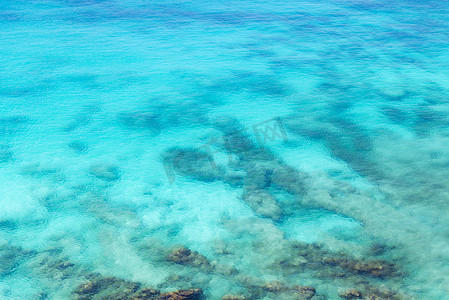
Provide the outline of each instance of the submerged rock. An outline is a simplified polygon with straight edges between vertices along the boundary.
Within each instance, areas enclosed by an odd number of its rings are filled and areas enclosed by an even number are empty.
[[[157,297],[156,299],[159,300],[199,300],[203,299],[203,291],[200,289],[190,289],[186,290],[180,290],[163,294]]]
[[[364,261],[352,260],[344,258],[330,257],[332,258],[326,257],[322,260],[326,264],[338,266],[348,271],[358,275],[364,275],[372,277],[381,278],[389,277],[394,276],[397,271],[396,267],[392,264],[384,261]]]
[[[224,175],[223,176],[223,180],[228,184],[233,187],[241,187],[243,184],[243,180],[245,176],[244,177],[244,172],[238,172],[234,171],[226,170]]]
[[[107,181],[117,181],[120,177],[120,172],[118,167],[114,165],[110,164],[94,164],[96,165],[92,165],[89,169],[89,172],[94,176],[100,179]]]
[[[251,140],[246,134],[245,129],[232,133],[224,134],[223,138],[225,145],[225,147],[228,152],[233,153],[240,157],[241,159],[246,158],[251,155],[251,151],[257,149],[255,145]]]
[[[93,275],[92,279],[79,285],[73,292],[74,299],[79,300],[142,300],[146,299],[163,300],[199,300],[203,299],[203,291],[200,289],[187,289],[174,291],[161,294],[159,290],[148,288],[142,288],[141,283],[128,281],[114,277],[102,277],[98,275]]]
[[[384,299],[393,300],[404,300],[412,298],[402,294],[401,294],[395,291],[393,291],[387,288],[380,288],[371,286],[367,285],[369,286],[365,286],[365,288],[363,292],[363,299],[370,300],[386,300]]]
[[[299,285],[292,288],[292,289],[299,297],[299,299],[304,299],[308,300],[315,296],[316,292],[316,289],[310,286],[301,286]]]
[[[370,251],[372,255],[376,256],[380,256],[385,254],[388,250],[390,250],[387,245],[386,245],[382,243],[375,243],[370,247]]]
[[[106,300],[133,299],[131,298],[141,287],[140,283],[126,281],[118,278],[112,277],[98,277],[93,279],[78,286],[78,288],[73,292],[76,300]]]
[[[272,183],[272,176],[273,170],[271,166],[266,164],[252,163],[245,167],[247,174],[244,180],[244,185],[247,190],[261,189],[265,189],[270,187]]]
[[[251,190],[244,193],[242,197],[247,204],[257,213],[263,216],[270,218],[274,220],[278,220],[282,218],[282,211],[278,205],[274,197],[268,192],[264,190]]]
[[[183,246],[175,248],[167,257],[167,260],[178,264],[185,265],[197,268],[207,269],[209,270],[214,268],[212,266],[205,256],[202,255],[195,251],[193,251]]]
[[[362,295],[360,291],[353,289],[351,289],[339,294],[340,298],[348,300],[358,299],[362,299]]]
[[[105,288],[101,285],[103,285],[103,281],[90,281],[77,286],[79,287],[75,290],[75,294],[80,295],[78,296],[87,295],[85,296],[89,295],[93,296],[94,295],[101,291],[101,290]]]
[[[281,165],[276,168],[273,171],[271,178],[272,183],[277,186],[292,194],[302,194],[304,191],[304,182],[305,176],[293,168],[288,166]]]
[[[36,253],[29,251],[23,250],[22,248],[13,246],[8,244],[3,244],[5,245],[0,244],[0,276],[6,276],[12,272],[21,264],[32,257]]]
[[[80,270],[77,266],[66,258],[60,257],[58,251],[46,251],[37,254],[34,258],[27,262],[27,266],[31,269],[42,278],[45,278],[49,280],[61,282],[61,281],[75,276],[79,274]]]
[[[316,291],[314,287],[308,286],[303,286],[299,285],[292,287],[287,286],[285,283],[278,281],[274,281],[262,284],[258,283],[256,279],[253,278],[249,280],[240,281],[241,284],[249,289],[250,295],[249,299],[272,299],[273,296],[277,297],[274,299],[290,299],[305,300],[309,300],[316,296]]]
[[[161,294],[159,290],[148,288],[142,288],[140,283],[127,281],[114,277],[101,277],[95,274],[92,279],[79,285],[73,292],[74,299],[79,300],[142,300],[146,299],[163,300],[199,300],[203,299],[203,291],[200,289],[187,289],[174,291]]]
[[[214,273],[215,271],[217,275],[218,274],[226,276],[230,276],[238,274],[239,272],[235,267],[227,265],[217,264],[215,264],[213,265],[214,269]]]
[[[400,278],[402,275],[397,266],[387,261],[381,260],[371,260],[354,258],[342,252],[336,252],[328,250],[316,244],[307,244],[299,242],[294,242],[290,244],[290,251],[287,251],[284,257],[280,257],[272,266],[276,268],[285,275],[295,274],[306,269],[313,271],[316,276],[326,280],[335,280],[344,281],[349,284],[353,284],[354,282],[367,281],[374,279],[386,280]]]
[[[151,289],[143,289],[134,294],[128,299],[133,300],[138,300],[149,299],[153,299],[160,295],[160,291],[159,290]]]
[[[213,158],[210,154],[194,149],[189,149],[171,148],[162,155],[164,167],[166,170],[168,176],[176,176],[173,174],[168,174],[170,171],[180,175],[190,177],[199,180],[209,182],[216,180],[221,180],[223,176],[223,170],[216,165]]]
[[[278,281],[272,281],[274,282],[270,282],[263,285],[262,288],[267,291],[273,293],[279,293],[284,292],[289,290],[289,287],[283,283]]]
[[[338,275],[341,271],[355,275],[359,275],[383,279],[400,275],[397,266],[392,263],[382,260],[367,260],[354,258],[346,254],[329,251],[318,245],[314,244],[307,244],[299,242],[292,243],[292,252],[295,259],[283,260],[279,263],[285,268],[289,268],[306,267],[318,270],[326,268],[333,268],[329,272]],[[300,263],[296,265],[295,261],[300,257]]]

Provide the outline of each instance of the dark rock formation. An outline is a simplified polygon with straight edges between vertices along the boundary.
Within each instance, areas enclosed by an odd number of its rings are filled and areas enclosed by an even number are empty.
[[[302,194],[304,191],[304,180],[305,176],[293,168],[288,166],[282,165],[278,165],[273,171],[271,179],[273,184],[288,192],[292,194]]]
[[[205,256],[202,255],[195,251],[193,251],[183,246],[175,248],[173,251],[171,251],[167,257],[167,260],[178,264],[209,270],[214,269],[210,263]]]
[[[363,128],[344,117],[331,115],[324,120],[316,120],[312,121],[306,125],[299,123],[299,120],[287,123],[286,125],[293,133],[313,139],[319,140],[325,143],[330,152],[335,158],[340,159],[345,162],[357,172],[363,175],[377,177],[378,168],[377,163],[370,159],[370,154],[373,148],[373,143],[368,132]]]
[[[348,271],[358,275],[364,275],[372,277],[381,278],[389,277],[394,276],[397,271],[396,267],[392,264],[387,262],[378,260],[376,261],[363,261],[353,260],[345,258],[333,257],[323,257],[323,263],[335,266],[338,266]]]
[[[22,248],[13,246],[8,244],[2,245],[0,243],[0,276],[4,276],[9,274],[9,273],[13,272],[16,267],[25,261],[31,258],[35,253],[30,251],[23,250]]]
[[[359,290],[357,289],[350,289],[343,292],[339,294],[340,298],[350,300],[356,299],[373,300],[404,300],[408,298],[388,289],[380,289],[369,286],[367,286]]]
[[[187,290],[180,290],[163,294],[157,297],[156,299],[159,300],[199,300],[203,299],[203,291],[200,289],[191,289]]]
[[[133,300],[140,300],[149,299],[153,299],[160,295],[160,291],[159,290],[151,289],[143,289],[134,294],[128,299]]]
[[[78,287],[74,292],[75,299],[80,300],[111,300],[132,299],[133,294],[134,294],[140,289],[141,285],[138,283],[126,281],[118,278],[112,277],[96,277],[91,280],[80,285]]]
[[[363,293],[363,299],[370,300],[404,300],[409,299],[411,298],[407,296],[383,287],[381,288],[375,287],[368,285],[367,284],[364,288]]]
[[[272,176],[273,170],[271,165],[258,163],[254,163],[245,165],[246,175],[244,179],[244,185],[247,190],[265,189],[270,187],[272,182]]]
[[[228,152],[236,154],[240,158],[242,159],[251,155],[251,151],[255,150],[256,148],[254,144],[247,136],[245,130],[240,131],[222,135],[225,143],[225,147]]]
[[[257,279],[253,278],[248,278],[245,280],[241,280],[240,283],[247,288],[249,292],[249,296],[244,298],[235,298],[238,299],[272,299],[272,297],[277,297],[274,299],[288,299],[309,300],[316,296],[316,291],[314,287],[308,286],[303,286],[299,285],[292,287],[287,286],[285,283],[279,281],[275,281],[264,283],[260,283]]]
[[[362,299],[362,295],[359,291],[354,289],[350,289],[338,295],[343,299],[349,300],[358,299]]]
[[[389,289],[383,288],[379,288],[368,285],[364,285],[359,289],[350,289],[343,292],[338,295],[342,298],[351,300],[353,299],[376,300],[401,300],[410,299],[410,297],[407,297]]]
[[[32,268],[34,272],[43,278],[47,278],[53,280],[61,281],[77,275],[78,274],[79,269],[76,265],[65,258],[61,258],[56,251],[47,251],[39,254],[27,263],[27,267]]]
[[[216,180],[221,180],[224,174],[223,170],[216,165],[211,155],[196,149],[187,149],[173,148],[166,151],[162,156],[164,166],[167,172],[173,172],[182,176],[190,177],[201,181],[210,182]]]
[[[283,283],[278,281],[272,281],[274,282],[269,282],[263,285],[262,288],[263,289],[269,292],[274,293],[280,293],[285,292],[289,290],[289,287]]]
[[[363,260],[354,258],[346,254],[329,251],[318,245],[314,244],[307,244],[296,242],[291,245],[292,256],[295,258],[279,261],[279,266],[285,271],[291,269],[293,271],[301,267],[320,271],[323,276],[328,277],[364,276],[369,277],[383,279],[400,276],[401,274],[396,265],[383,260]]]
[[[162,294],[161,294],[159,290],[148,288],[142,288],[140,283],[126,281],[122,279],[113,277],[102,277],[98,275],[92,275],[92,279],[78,286],[73,293],[74,298],[77,300],[142,300],[146,299],[161,300],[199,300],[203,299],[203,291],[200,289],[193,289],[179,290]]]
[[[315,296],[316,292],[316,289],[310,286],[305,286],[297,285],[299,286],[295,286],[291,289],[299,296],[299,299],[303,299],[308,300]]]

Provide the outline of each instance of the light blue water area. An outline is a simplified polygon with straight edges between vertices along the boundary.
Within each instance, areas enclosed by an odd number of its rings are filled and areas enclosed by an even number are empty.
[[[338,299],[354,288],[366,299],[449,299],[449,149],[449,5],[444,1],[226,1],[102,1],[78,0],[16,1],[4,0],[0,2],[0,299],[133,299],[142,288],[154,288],[163,293],[184,289],[201,288],[205,299]],[[180,245],[192,251],[173,256]],[[314,287],[309,295],[295,285]],[[141,285],[134,290],[124,287],[125,282]]]

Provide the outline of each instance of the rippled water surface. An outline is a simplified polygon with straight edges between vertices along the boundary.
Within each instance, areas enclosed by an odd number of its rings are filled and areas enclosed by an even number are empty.
[[[0,1],[0,299],[307,299],[449,299],[449,4],[445,1],[337,1],[212,1],[69,0],[25,1]]]

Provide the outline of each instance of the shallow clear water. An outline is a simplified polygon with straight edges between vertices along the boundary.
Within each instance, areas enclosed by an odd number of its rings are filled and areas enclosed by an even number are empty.
[[[227,294],[240,295],[249,299],[307,299],[292,287],[311,286],[317,291],[312,299],[339,299],[349,289],[357,289],[365,299],[449,299],[449,25],[449,5],[444,1],[292,1],[82,1],[0,1],[0,299],[111,299],[118,289],[103,286],[89,294],[81,295],[80,284],[106,277],[135,282],[164,292],[201,287],[206,299],[220,299]],[[197,252],[174,260],[172,251],[181,245]],[[119,299],[132,299],[131,293]]]

